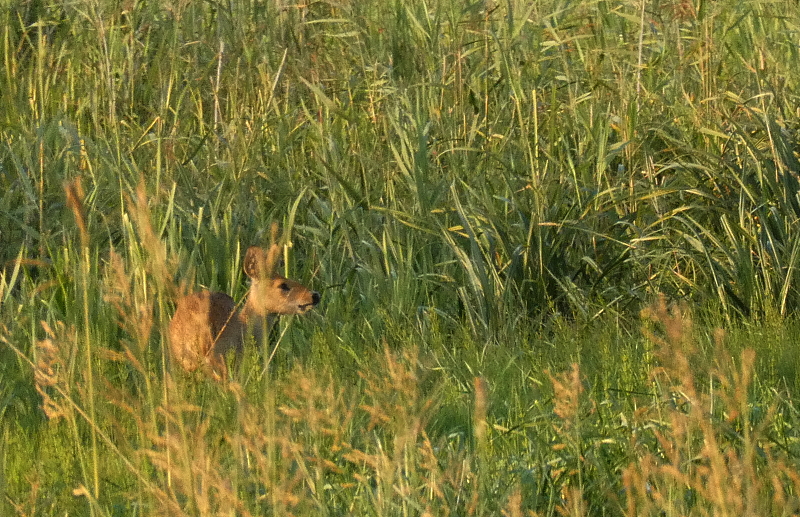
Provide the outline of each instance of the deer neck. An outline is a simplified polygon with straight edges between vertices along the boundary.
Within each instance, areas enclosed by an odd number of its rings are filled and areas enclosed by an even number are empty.
[[[249,297],[239,315],[239,319],[244,325],[248,332],[253,335],[257,344],[261,343],[265,334],[266,334],[275,322],[277,315],[266,311]]]

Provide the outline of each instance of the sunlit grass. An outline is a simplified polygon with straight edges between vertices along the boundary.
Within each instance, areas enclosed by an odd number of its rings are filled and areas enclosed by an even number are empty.
[[[752,2],[508,2],[499,4],[441,2],[273,3],[21,3],[0,5],[0,264],[0,403],[2,515],[289,515],[783,515],[797,510],[796,334],[798,229],[798,19],[793,1]],[[282,320],[270,350],[249,349],[230,384],[221,384],[171,368],[164,336],[177,293],[200,286],[244,297],[243,249],[268,241],[271,222],[279,223],[286,238],[286,274],[324,293],[316,313]]]

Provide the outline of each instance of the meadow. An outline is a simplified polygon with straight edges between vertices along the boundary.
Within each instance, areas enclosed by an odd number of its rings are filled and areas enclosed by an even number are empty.
[[[800,308],[800,6],[796,0],[690,0],[320,1],[4,1],[0,13],[0,514],[26,516],[275,515],[458,516],[781,516],[800,514],[800,363],[797,313]],[[206,287],[242,300],[248,290],[241,264],[247,246],[269,244],[271,223],[280,224],[286,275],[322,293],[322,304],[306,316],[282,317],[269,343],[251,343],[226,383],[172,366],[164,334],[179,294]]]

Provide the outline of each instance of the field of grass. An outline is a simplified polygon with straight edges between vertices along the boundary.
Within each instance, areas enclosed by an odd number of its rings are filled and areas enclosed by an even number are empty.
[[[0,515],[45,516],[254,515],[755,516],[800,515],[800,223],[800,6],[796,0],[644,1],[318,1],[141,2],[3,0],[0,14]],[[321,306],[310,315],[282,318],[268,346],[251,343],[229,383],[172,368],[164,334],[178,294],[202,286],[242,299],[248,288],[240,265],[247,246],[268,244],[273,221],[281,226],[287,275],[323,293]]]

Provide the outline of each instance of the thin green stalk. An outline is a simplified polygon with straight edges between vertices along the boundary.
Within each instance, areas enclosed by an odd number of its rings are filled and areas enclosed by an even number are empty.
[[[82,277],[81,281],[83,310],[84,342],[86,357],[86,375],[88,402],[89,407],[88,416],[92,425],[90,425],[93,475],[92,484],[92,492],[95,499],[100,498],[99,461],[97,435],[94,378],[93,344],[91,333],[92,322],[89,307],[89,277],[91,269],[90,251],[88,245],[82,247],[81,259]],[[95,509],[92,505],[92,515]]]

